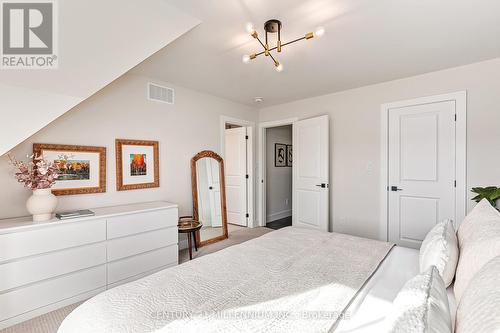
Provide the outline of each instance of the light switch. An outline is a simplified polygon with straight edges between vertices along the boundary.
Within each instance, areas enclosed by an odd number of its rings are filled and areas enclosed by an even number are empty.
[[[366,165],[366,171],[367,175],[372,175],[373,173],[373,169],[374,167],[373,162],[369,161]]]

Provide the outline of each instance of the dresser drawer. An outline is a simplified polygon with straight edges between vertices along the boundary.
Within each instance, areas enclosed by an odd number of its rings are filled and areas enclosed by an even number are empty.
[[[130,236],[115,239],[108,241],[107,250],[107,255],[108,261],[112,261],[123,258],[160,248],[170,245],[174,245],[178,243],[178,232],[177,227],[169,227],[171,228],[157,230]]]
[[[108,239],[116,238],[148,231],[175,226],[178,224],[178,211],[176,207],[171,209],[167,209],[145,212],[113,217],[109,218],[107,221],[107,231]]]
[[[106,240],[106,220],[91,220],[86,221],[56,225],[36,230],[26,231],[0,235],[0,263],[5,261],[37,254],[98,242]]]
[[[178,262],[178,245],[171,245],[171,246],[131,257],[113,262],[108,264],[108,284],[114,283],[124,279],[129,278],[154,269],[174,263]]]
[[[108,284],[107,287],[108,290],[116,287],[120,285],[128,283],[142,278],[153,274],[170,267],[176,266],[178,263],[176,262],[174,263],[168,264],[165,266],[160,267],[134,276],[133,277],[124,279],[114,283]]]
[[[10,318],[15,316],[74,296],[83,293],[104,287],[106,284],[106,267],[104,265],[93,268],[35,284],[6,293],[0,295],[0,321]]]
[[[3,264],[0,264],[0,293],[10,289],[22,286],[31,283],[58,276],[79,270],[96,266],[106,263],[106,247],[104,242],[96,244],[68,249],[28,258]]]

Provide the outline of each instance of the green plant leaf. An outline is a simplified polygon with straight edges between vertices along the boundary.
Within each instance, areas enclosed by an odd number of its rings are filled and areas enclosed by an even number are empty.
[[[475,187],[471,189],[471,192],[478,194],[470,200],[472,200],[478,202],[485,198],[486,199],[494,206],[496,205],[496,200],[500,198],[500,188],[493,186],[490,186],[486,187]]]
[[[495,200],[500,199],[500,188],[498,188],[492,193],[491,198],[493,200]]]
[[[481,195],[476,195],[478,196],[473,197],[471,200],[479,203],[483,198]]]

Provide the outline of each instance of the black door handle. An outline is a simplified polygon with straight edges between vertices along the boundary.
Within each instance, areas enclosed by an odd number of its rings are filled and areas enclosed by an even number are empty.
[[[320,183],[322,184],[318,184],[315,186],[323,188],[327,188],[329,186],[325,183]]]
[[[402,191],[402,189],[401,189],[396,186],[391,186],[391,191]]]
[[[209,186],[209,190],[213,190],[213,187],[211,186]]]

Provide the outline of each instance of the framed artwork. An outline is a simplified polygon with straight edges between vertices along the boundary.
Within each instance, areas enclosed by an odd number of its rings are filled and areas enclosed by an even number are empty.
[[[116,153],[116,185],[118,191],[139,189],[159,187],[159,145],[158,141],[133,140],[121,139],[116,139],[115,143]]]
[[[42,155],[45,159],[55,163],[59,171],[59,175],[52,189],[53,195],[68,195],[98,193],[106,192],[106,148],[102,147],[50,144],[43,144],[35,143],[33,146],[33,154]]]
[[[286,167],[286,163],[287,159],[286,155],[287,155],[286,151],[287,149],[286,144],[276,143],[275,144],[275,167]]]
[[[292,167],[293,157],[293,149],[292,145],[287,145],[286,148],[287,146],[286,152],[287,150],[287,159],[286,164],[288,167]]]

